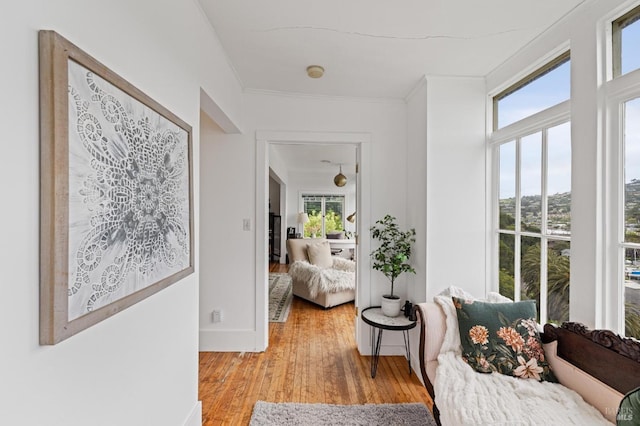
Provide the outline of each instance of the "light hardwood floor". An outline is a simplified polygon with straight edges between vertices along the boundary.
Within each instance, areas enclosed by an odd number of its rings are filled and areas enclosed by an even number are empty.
[[[409,376],[406,358],[398,356],[380,358],[376,379],[370,378],[370,356],[360,356],[356,346],[354,332],[355,310],[353,302],[327,310],[295,297],[288,320],[284,323],[269,323],[269,346],[264,353],[224,353],[202,352],[199,358],[199,397],[203,405],[203,425],[245,425],[249,422],[255,401],[349,404],[423,402],[430,408],[432,403],[425,389],[414,374]],[[274,265],[271,272],[286,272],[286,265]]]

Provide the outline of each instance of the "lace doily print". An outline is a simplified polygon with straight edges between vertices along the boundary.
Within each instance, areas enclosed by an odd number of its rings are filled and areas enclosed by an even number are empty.
[[[69,64],[69,244],[68,318],[72,320],[142,289],[188,267],[190,258],[188,133],[155,111],[70,59]]]

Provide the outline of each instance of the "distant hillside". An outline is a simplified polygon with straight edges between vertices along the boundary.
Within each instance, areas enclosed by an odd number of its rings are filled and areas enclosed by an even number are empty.
[[[554,194],[549,196],[549,213],[548,215],[549,225],[558,230],[570,230],[570,216],[571,192]],[[634,179],[626,184],[625,197],[625,202],[626,206],[625,213],[627,227],[627,231],[637,234],[640,239],[640,179]],[[522,198],[522,222],[532,230],[539,230],[541,223],[541,196],[526,196]],[[514,217],[515,211],[515,199],[514,197],[500,200],[500,213]]]
[[[554,194],[548,197],[548,226],[554,229],[566,231],[570,231],[570,218],[571,196],[570,192]],[[521,206],[522,222],[532,231],[539,231],[541,224],[541,197],[537,195],[535,196],[526,196],[522,197]],[[500,200],[500,213],[515,217],[515,197]],[[639,181],[638,190],[640,201],[640,183]]]
[[[626,206],[625,210],[626,224],[637,228],[640,223],[640,179],[633,179],[631,182],[626,184],[625,198],[625,202]]]

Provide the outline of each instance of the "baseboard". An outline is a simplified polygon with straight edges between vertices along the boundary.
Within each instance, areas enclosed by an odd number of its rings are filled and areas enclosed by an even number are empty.
[[[396,345],[382,345],[380,348],[380,356],[402,356],[406,358],[406,350],[403,344],[402,346]]]
[[[197,401],[190,414],[184,424],[184,426],[202,426],[202,405],[201,401]]]
[[[203,352],[262,352],[256,348],[256,330],[213,330],[201,329],[199,333],[199,350]]]

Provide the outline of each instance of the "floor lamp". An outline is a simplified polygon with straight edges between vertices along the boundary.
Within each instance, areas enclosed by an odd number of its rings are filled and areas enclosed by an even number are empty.
[[[304,224],[308,223],[310,220],[308,214],[305,212],[300,212],[299,214],[298,212],[298,217],[297,222],[302,225],[301,238],[304,238]]]

